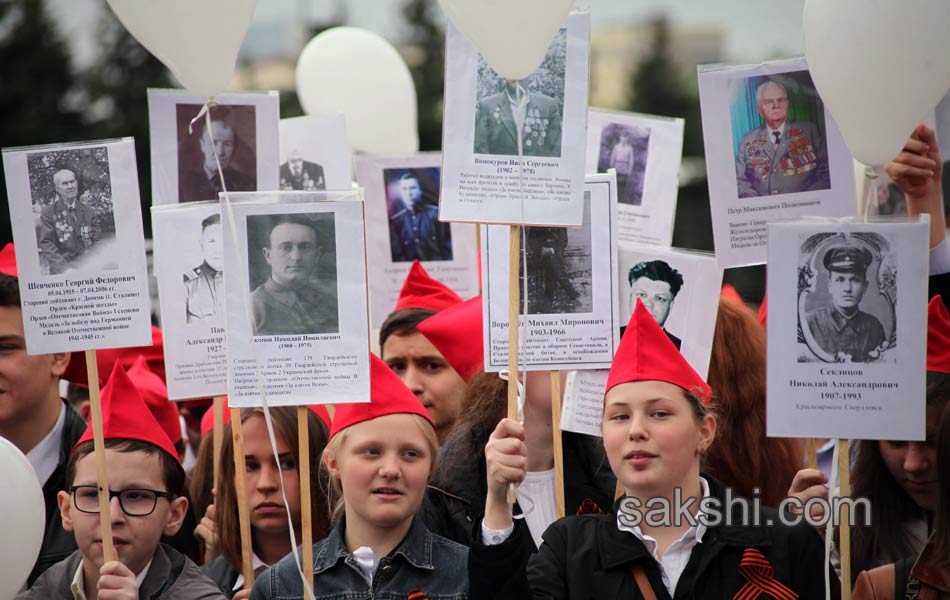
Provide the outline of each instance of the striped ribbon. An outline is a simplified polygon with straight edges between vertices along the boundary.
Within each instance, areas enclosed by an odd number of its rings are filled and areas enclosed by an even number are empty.
[[[776,600],[794,600],[799,597],[794,591],[772,577],[774,569],[760,550],[748,547],[744,552],[738,568],[740,574],[748,581],[734,596],[732,600],[756,600],[761,594],[766,594]]]

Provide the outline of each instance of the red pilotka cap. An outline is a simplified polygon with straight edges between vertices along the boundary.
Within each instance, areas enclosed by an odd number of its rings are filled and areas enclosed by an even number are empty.
[[[414,414],[423,417],[435,428],[434,424],[421,402],[386,364],[374,354],[370,353],[370,362],[371,402],[362,403],[349,403],[337,405],[328,438],[332,439],[339,432],[351,426],[380,417],[393,414]]]
[[[166,433],[153,416],[140,393],[121,365],[116,364],[109,379],[101,391],[101,402],[103,418],[103,429],[104,439],[129,439],[149,443],[170,455],[181,468],[181,463],[176,449]],[[93,431],[91,423],[74,447],[72,452],[82,443],[93,440]],[[177,493],[182,490],[169,490]]]
[[[767,295],[763,295],[762,303],[759,308],[758,315],[758,320],[764,329],[767,325]]]
[[[422,321],[417,328],[436,348],[459,375],[467,382],[484,367],[482,316],[482,297],[479,295],[445,310]]]
[[[201,439],[214,430],[214,411],[212,406],[203,415],[200,423]],[[308,405],[307,408],[314,412],[329,429],[331,421],[328,411],[324,405]],[[230,422],[230,412],[228,402],[228,397],[224,396],[223,414],[222,423],[224,426]]]
[[[950,374],[950,314],[940,295],[932,297],[928,307],[927,353],[926,370]]]
[[[698,397],[705,405],[709,404],[712,394],[712,390],[683,357],[644,306],[641,300],[637,298],[637,303],[613,360],[606,385],[605,394],[615,386],[624,383],[640,381],[664,381],[678,386]]]
[[[107,378],[113,370],[114,365],[121,364],[126,370],[132,366],[139,355],[144,356],[149,369],[164,381],[166,377],[163,350],[163,338],[161,330],[153,324],[151,328],[152,338],[152,345],[132,348],[102,349],[96,351],[100,387],[104,385]],[[69,363],[61,378],[74,384],[84,387],[88,387],[88,379],[86,367],[85,352],[73,352]]]
[[[418,260],[414,260],[401,289],[399,297],[395,306],[393,312],[404,309],[429,309],[437,312],[454,305],[462,302],[462,298],[447,286],[429,275]]]
[[[727,283],[722,286],[721,291],[721,298],[725,300],[730,301],[742,306],[745,306],[745,304],[735,287]]]
[[[13,243],[8,243],[0,252],[0,273],[13,277],[18,277],[18,273],[14,246]]]
[[[144,356],[138,355],[132,367],[128,369],[127,374],[139,392],[154,417],[173,443],[177,443],[182,440],[180,416],[177,406],[169,401],[167,387],[164,380],[150,370]]]

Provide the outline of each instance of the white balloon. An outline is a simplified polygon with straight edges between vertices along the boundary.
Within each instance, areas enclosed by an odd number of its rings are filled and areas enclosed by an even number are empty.
[[[937,103],[950,86],[950,3],[946,0],[806,0],[803,18],[806,54],[811,74],[820,96],[832,114],[853,156],[867,166],[881,166],[895,157],[914,128]]]
[[[489,65],[504,78],[514,80],[527,78],[540,66],[552,40],[565,21],[573,4],[573,0],[438,0],[444,11],[457,27],[475,46]]]
[[[41,486],[28,460],[14,445],[0,436],[0,480],[5,488],[0,496],[0,513],[3,519],[3,533],[0,537],[0,598],[13,598],[25,582],[39,554],[45,528],[45,506]]]
[[[344,114],[347,136],[353,149],[375,155],[410,154],[418,151],[417,112],[416,92],[411,75],[403,59],[392,45],[377,34],[355,27],[334,27],[314,37],[305,47],[298,60],[296,72],[298,97],[304,110],[310,115],[327,115]]]
[[[132,35],[147,49],[167,66],[186,89],[197,95],[210,97],[225,89],[232,79],[238,51],[244,39],[256,6],[256,0],[107,0],[115,14]]]

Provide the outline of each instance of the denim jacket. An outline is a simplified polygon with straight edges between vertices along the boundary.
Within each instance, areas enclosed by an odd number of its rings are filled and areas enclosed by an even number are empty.
[[[343,519],[333,530],[328,537],[314,545],[313,580],[316,600],[359,600],[363,599],[404,600],[411,598],[427,598],[431,600],[468,600],[467,548],[430,532],[420,518],[414,520],[403,542],[386,557],[381,558],[371,584],[345,546]],[[251,600],[295,600],[304,598],[300,575],[292,553],[260,575],[252,589]]]

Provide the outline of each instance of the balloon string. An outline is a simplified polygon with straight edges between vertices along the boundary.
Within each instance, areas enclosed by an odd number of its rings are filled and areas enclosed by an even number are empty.
[[[867,224],[870,213],[870,208],[872,201],[877,199],[878,191],[878,180],[879,176],[876,170],[872,167],[867,167],[865,171],[865,199],[863,215],[864,221]]]
[[[271,448],[279,473],[281,494],[287,518],[292,550],[307,597],[311,600],[316,600],[308,578],[304,575],[302,561],[299,551],[287,496],[283,483],[283,473],[265,388],[258,349],[253,334],[253,318],[249,294],[242,293],[243,306],[249,331],[259,394],[261,398],[266,427]],[[205,127],[213,152],[222,190],[220,194],[228,213],[228,219],[231,236],[235,243],[235,249],[238,259],[239,290],[249,289],[249,276],[245,269],[247,261],[241,254],[241,247],[237,244],[238,234],[231,201],[213,136],[211,121],[210,110],[215,104],[212,99],[202,107],[198,114],[189,124],[189,133],[196,120],[205,117]]]

